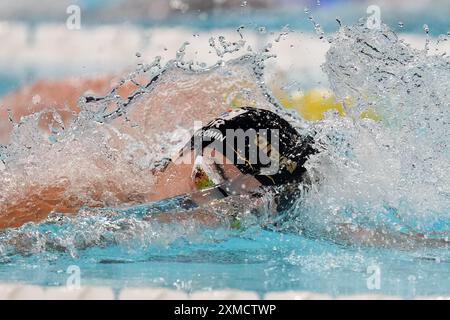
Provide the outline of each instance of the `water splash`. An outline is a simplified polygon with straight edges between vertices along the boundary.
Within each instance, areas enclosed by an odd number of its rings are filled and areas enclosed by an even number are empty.
[[[28,193],[49,187],[66,188],[72,190],[62,195],[93,206],[125,206],[142,202],[142,195],[151,191],[154,181],[153,174],[163,159],[169,158],[192,136],[194,121],[208,122],[231,105],[251,105],[263,108],[276,108],[276,102],[264,85],[263,76],[264,61],[271,57],[270,53],[247,54],[238,59],[227,61],[220,60],[212,66],[185,61],[183,57],[189,43],[184,43],[177,53],[176,58],[162,67],[158,57],[152,64],[139,64],[137,70],[120,80],[118,85],[104,97],[85,96],[80,99],[79,107],[81,111],[70,123],[63,123],[55,110],[48,109],[23,118],[19,123],[15,123],[10,144],[2,147],[1,159],[4,170],[0,170],[0,180],[2,187],[0,206],[3,210],[15,199],[26,198]],[[190,112],[193,104],[201,104],[203,109],[201,114]],[[124,96],[122,91],[127,85],[135,88],[132,93]],[[42,122],[47,124],[49,130],[42,130]],[[52,186],[43,186],[47,180]],[[171,107],[176,105],[176,113]],[[192,97],[192,90],[197,94]]]
[[[395,231],[422,233],[430,237],[449,237],[450,199],[450,175],[448,169],[450,162],[450,119],[448,111],[449,104],[450,62],[447,57],[429,54],[427,49],[417,51],[401,40],[386,25],[380,30],[369,30],[363,22],[352,27],[343,26],[333,38],[331,47],[327,54],[327,61],[323,67],[338,100],[343,101],[348,117],[344,118],[331,114],[322,122],[312,125],[310,129],[316,137],[317,147],[324,151],[310,160],[310,170],[319,176],[313,192],[297,207],[298,223],[302,229],[314,230],[316,226],[321,233],[339,230],[338,225],[353,224],[374,229],[385,228]],[[361,111],[373,110],[382,117],[380,122],[360,118]]]
[[[338,100],[343,101],[347,117],[342,118],[330,112],[322,122],[306,123],[292,111],[283,110],[266,85],[264,79],[264,67],[266,60],[273,57],[270,43],[260,52],[229,61],[221,60],[225,56],[245,49],[245,40],[239,27],[239,41],[228,41],[223,37],[211,38],[210,43],[220,60],[212,66],[184,59],[189,43],[183,43],[174,60],[162,66],[158,57],[152,64],[140,64],[137,71],[122,79],[117,87],[104,97],[85,96],[80,101],[81,113],[69,124],[62,123],[54,111],[48,110],[28,116],[15,125],[11,144],[2,148],[1,159],[5,167],[0,173],[2,185],[1,202],[6,203],[10,197],[49,180],[73,187],[73,193],[67,196],[82,197],[85,203],[114,207],[140,203],[139,195],[150,190],[153,184],[152,174],[161,159],[170,157],[190,135],[194,119],[208,121],[230,106],[249,105],[277,110],[290,120],[302,133],[313,135],[321,152],[308,161],[308,171],[316,183],[289,216],[288,227],[315,237],[333,236],[345,223],[370,228],[386,227],[395,231],[411,231],[424,233],[431,237],[437,232],[448,232],[450,183],[448,170],[450,137],[448,109],[449,58],[429,54],[428,50],[413,50],[384,25],[381,30],[369,30],[361,23],[351,27],[343,26],[335,36],[328,38],[331,46],[323,69]],[[126,238],[119,227],[121,223],[131,224],[136,236],[154,233],[149,229],[136,229],[137,222],[132,218],[112,225],[120,231],[108,239],[108,216],[80,216],[80,220],[64,220],[78,229],[75,233],[81,237],[86,230],[98,230],[87,243],[100,245],[117,244]],[[37,251],[59,245],[49,244],[38,227],[32,224],[25,227],[25,239],[36,239]],[[116,193],[95,194],[96,185],[103,181],[122,181],[124,187]],[[379,122],[360,118],[360,113],[370,109],[375,110],[383,119]],[[82,243],[74,246],[82,249],[83,243],[63,232],[54,243]],[[38,129],[44,115],[53,117],[47,132]],[[204,105],[202,115],[192,115],[189,110],[195,102]],[[135,88],[134,92],[124,97],[120,94],[122,87],[131,83]],[[325,37],[321,27],[310,17],[319,38]],[[182,105],[180,113],[171,111],[171,105]],[[286,28],[275,41],[291,31]]]

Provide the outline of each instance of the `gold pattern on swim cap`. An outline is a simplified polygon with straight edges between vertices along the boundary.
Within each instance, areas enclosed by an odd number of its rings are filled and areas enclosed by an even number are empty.
[[[289,159],[283,158],[286,159],[286,162],[281,164],[292,174],[296,169],[297,167],[297,162],[293,161]]]

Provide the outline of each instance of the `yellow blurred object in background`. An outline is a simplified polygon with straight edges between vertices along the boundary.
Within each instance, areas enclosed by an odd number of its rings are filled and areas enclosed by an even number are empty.
[[[364,119],[370,119],[378,122],[382,120],[381,119],[380,115],[376,113],[376,111],[372,108],[368,108],[367,110],[363,111],[360,115],[361,118]]]
[[[326,111],[334,109],[338,112],[340,116],[345,116],[345,113],[343,103],[337,102],[334,95],[331,91],[323,89],[312,89],[307,91],[303,94],[299,94],[289,95],[286,91],[278,89],[279,90],[274,90],[274,94],[284,107],[290,109],[295,109],[304,119],[313,121],[322,120],[324,119],[324,115]],[[375,121],[380,121],[380,116],[374,111],[376,110],[370,108],[361,113],[360,117],[371,119]],[[352,107],[351,98],[347,98],[346,102],[348,107]]]

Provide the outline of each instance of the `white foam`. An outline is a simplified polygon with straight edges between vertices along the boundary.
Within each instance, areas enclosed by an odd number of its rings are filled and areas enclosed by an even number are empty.
[[[86,287],[82,289],[81,288],[81,293],[79,297],[79,299],[84,300],[112,300],[116,297],[114,296],[114,292],[111,288],[105,287]]]
[[[83,291],[82,289],[71,289],[64,287],[51,287],[46,289],[45,295],[45,299],[48,300],[76,300],[81,299],[81,298]]]
[[[333,298],[330,295],[305,291],[282,291],[280,292],[273,292],[267,293],[264,297],[265,300],[329,300]]]
[[[115,298],[113,290],[107,287],[92,287],[88,286],[75,289],[71,289],[66,287],[44,287],[20,284],[0,284],[0,300],[76,300],[111,300]]]
[[[148,288],[127,288],[122,290],[119,296],[119,300],[184,300],[188,299],[188,295],[185,292],[177,290],[172,290],[164,288],[154,288],[156,289]]]
[[[1,298],[7,300],[38,300],[44,298],[45,292],[43,288],[38,286],[24,285],[19,284],[17,285],[5,285],[7,286],[0,285],[0,292],[4,291],[4,294],[0,294]]]
[[[54,300],[74,300],[78,299],[87,300],[110,300],[115,298],[122,300],[186,300],[190,299],[195,300],[259,300],[261,297],[257,292],[251,291],[245,291],[234,289],[229,289],[202,291],[195,291],[188,295],[185,291],[162,288],[123,288],[116,298],[112,288],[105,287],[82,287],[78,289],[69,289],[65,287],[44,287],[7,283],[5,284],[0,284],[0,300],[22,299],[27,300],[41,299]],[[266,300],[324,300],[333,299],[333,297],[326,294],[308,291],[278,291],[276,292],[268,292],[263,297]],[[335,297],[334,299],[343,300],[397,300],[401,297],[380,294],[360,293],[362,294],[344,295]],[[450,296],[418,296],[414,299],[423,300],[450,300]]]
[[[450,302],[450,296],[419,296],[414,299],[416,300],[447,300],[445,301],[449,300]]]
[[[193,292],[189,297],[193,300],[258,300],[260,299],[259,295],[255,292],[251,291],[245,291],[230,289],[226,289],[222,290],[202,291]]]
[[[18,289],[20,285],[16,284],[0,284],[0,300],[4,300],[9,299],[10,295],[16,290]]]
[[[44,299],[49,300],[112,300],[115,298],[114,293],[112,289],[107,287],[84,287],[78,288],[56,287],[50,287],[45,290]]]
[[[350,295],[340,296],[335,299],[339,300],[401,300],[401,298],[396,296],[383,295],[379,294],[353,294],[355,295]]]

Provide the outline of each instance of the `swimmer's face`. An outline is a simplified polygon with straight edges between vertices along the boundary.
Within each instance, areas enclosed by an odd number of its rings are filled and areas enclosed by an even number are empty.
[[[202,155],[197,155],[192,151],[175,160],[175,166],[186,166],[183,175],[190,174],[189,185],[189,193],[216,186],[220,184],[234,181],[238,181],[242,182],[237,187],[242,191],[252,192],[261,186],[261,183],[254,177],[246,175],[244,180],[244,174],[220,152],[214,149],[208,147],[203,150]]]

